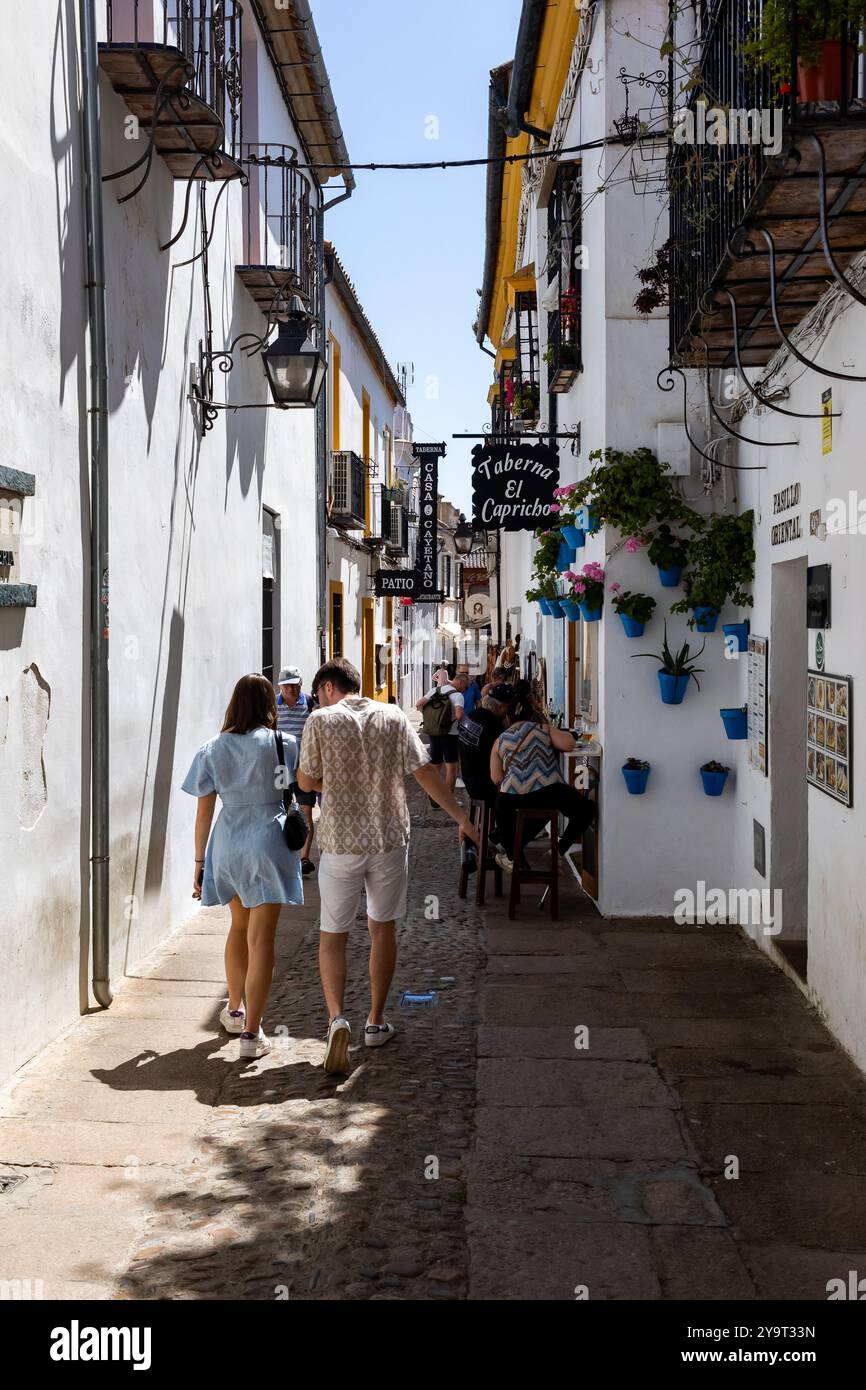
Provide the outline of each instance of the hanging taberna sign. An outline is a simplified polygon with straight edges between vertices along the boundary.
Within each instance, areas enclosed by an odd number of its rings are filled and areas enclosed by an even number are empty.
[[[444,443],[413,443],[413,458],[420,462],[418,544],[416,568],[419,574],[419,582],[414,595],[416,601],[438,601],[441,597],[438,588],[438,465],[440,457],[445,455],[446,447]]]
[[[533,530],[548,525],[556,516],[550,509],[555,502],[554,491],[559,485],[559,458],[557,449],[542,443],[528,444],[518,439],[510,443],[479,444],[472,449],[473,525],[478,529],[499,529],[507,531]]]

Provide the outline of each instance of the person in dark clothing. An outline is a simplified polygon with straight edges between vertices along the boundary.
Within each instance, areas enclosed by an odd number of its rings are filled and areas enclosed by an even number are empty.
[[[528,682],[518,682],[506,716],[507,728],[495,742],[491,755],[491,780],[499,789],[496,803],[497,837],[504,851],[497,855],[497,863],[508,872],[512,871],[517,812],[520,808],[531,809],[552,807],[567,817],[567,827],[559,841],[559,850],[563,855],[575,843],[594,818],[595,808],[586,795],[565,782],[559,767],[559,754],[576,748],[574,737],[565,730],[555,728],[542,716],[532,701]]]
[[[461,777],[470,799],[482,801],[491,806],[495,804],[497,791],[490,777],[490,760],[493,747],[504,728],[505,715],[514,690],[507,684],[492,687],[470,716],[465,714],[458,727],[458,741]],[[470,872],[477,868],[475,846],[461,836],[461,853],[463,861]]]

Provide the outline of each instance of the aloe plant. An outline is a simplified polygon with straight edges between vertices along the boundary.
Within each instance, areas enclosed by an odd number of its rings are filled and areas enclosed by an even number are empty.
[[[694,665],[695,660],[701,656],[705,648],[706,642],[702,643],[700,651],[692,652],[688,641],[684,642],[679,651],[675,655],[670,649],[667,638],[665,621],[664,628],[664,640],[661,654],[649,653],[634,654],[633,659],[637,657],[650,657],[659,661],[662,673],[677,677],[687,676],[694,680],[698,689],[700,689],[697,673],[705,670]]]

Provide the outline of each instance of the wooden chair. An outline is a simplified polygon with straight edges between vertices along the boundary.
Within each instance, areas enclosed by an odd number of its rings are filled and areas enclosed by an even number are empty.
[[[558,834],[558,811],[553,808],[537,808],[533,809],[521,809],[517,811],[511,882],[508,910],[508,918],[513,919],[516,915],[516,908],[521,899],[521,886],[531,884],[545,884],[548,891],[543,895],[542,904],[549,892],[551,920],[558,920],[558,885],[559,863]],[[532,821],[549,822],[551,866],[549,870],[538,870],[520,867],[523,857],[524,829]]]
[[[494,872],[494,889],[496,896],[502,896],[503,880],[502,871],[490,851],[490,841],[493,823],[493,807],[481,800],[470,800],[469,817],[472,824],[479,827],[480,842],[476,850],[477,861],[475,901],[477,905],[484,905],[486,897],[486,876],[489,871]],[[467,896],[469,868],[461,862],[458,881],[458,894],[462,899]]]

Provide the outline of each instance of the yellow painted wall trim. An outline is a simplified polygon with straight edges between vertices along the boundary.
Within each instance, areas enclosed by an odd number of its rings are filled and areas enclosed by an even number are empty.
[[[331,448],[335,451],[340,451],[340,426],[341,422],[340,409],[341,369],[341,348],[337,339],[330,332],[329,337],[331,349]]]

